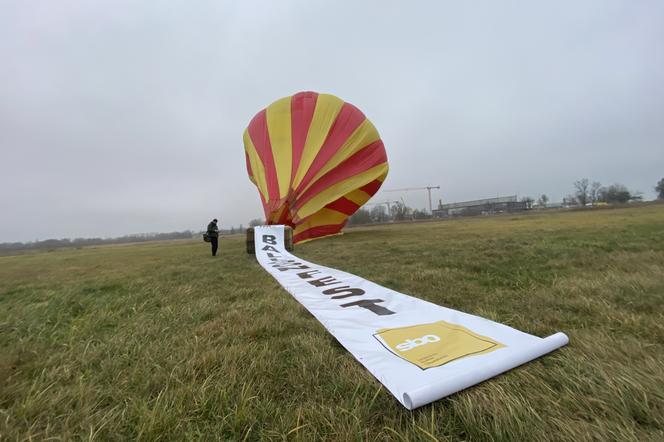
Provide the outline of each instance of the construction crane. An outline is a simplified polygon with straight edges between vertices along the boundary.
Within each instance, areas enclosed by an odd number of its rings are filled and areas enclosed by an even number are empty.
[[[383,192],[401,192],[405,191],[422,190],[427,190],[428,194],[428,197],[430,213],[432,214],[431,188],[432,189],[440,189],[440,186],[427,186],[423,187],[410,188],[394,189],[386,190]]]

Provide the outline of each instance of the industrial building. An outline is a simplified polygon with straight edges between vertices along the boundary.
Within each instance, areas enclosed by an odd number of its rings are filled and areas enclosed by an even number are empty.
[[[441,218],[456,216],[493,215],[493,214],[519,212],[527,210],[529,207],[527,201],[518,201],[516,195],[500,197],[444,204],[440,200],[438,208],[432,211],[433,216]]]

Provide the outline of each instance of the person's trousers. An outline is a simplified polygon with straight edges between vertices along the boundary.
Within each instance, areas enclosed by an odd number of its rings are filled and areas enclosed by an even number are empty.
[[[211,246],[212,256],[216,256],[216,255],[218,248],[218,238],[216,237],[211,237]]]

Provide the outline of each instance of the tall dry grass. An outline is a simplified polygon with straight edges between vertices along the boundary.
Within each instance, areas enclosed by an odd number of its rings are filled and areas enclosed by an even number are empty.
[[[413,412],[406,411],[317,322],[244,252],[242,237],[221,239],[221,256],[213,259],[202,242],[178,242],[68,250],[0,258],[0,440],[259,440],[664,440],[664,206],[646,208],[470,219],[431,223],[351,229],[345,235],[295,247],[297,256],[361,275],[378,283],[433,302],[489,318],[540,336],[563,330],[571,337],[570,346],[490,381]]]

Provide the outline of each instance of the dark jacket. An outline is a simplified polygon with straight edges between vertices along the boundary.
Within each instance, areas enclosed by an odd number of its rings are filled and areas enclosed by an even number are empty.
[[[219,230],[217,224],[213,223],[215,222],[210,222],[207,227],[207,234],[211,237],[219,238],[218,237],[218,232]]]

